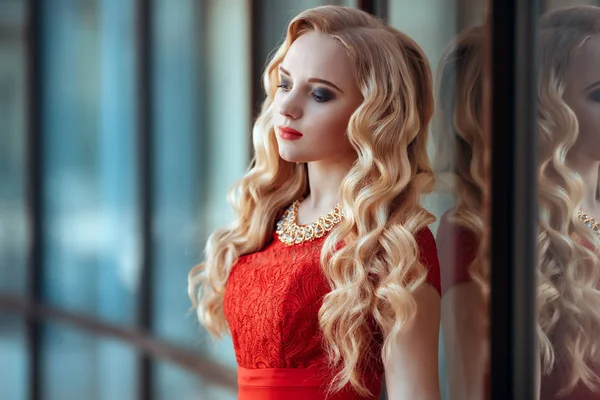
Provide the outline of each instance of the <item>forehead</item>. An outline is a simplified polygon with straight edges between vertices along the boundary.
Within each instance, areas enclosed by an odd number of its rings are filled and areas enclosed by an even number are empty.
[[[586,41],[579,49],[576,53],[571,65],[571,78],[574,86],[582,87],[586,87],[595,82],[600,80],[600,35],[595,35]]]
[[[290,72],[295,79],[310,78],[316,78],[325,79],[341,86],[348,80],[353,80],[354,76],[350,58],[347,53],[343,45],[338,41],[329,35],[315,32],[309,32],[302,35],[293,42],[282,63],[283,68]]]

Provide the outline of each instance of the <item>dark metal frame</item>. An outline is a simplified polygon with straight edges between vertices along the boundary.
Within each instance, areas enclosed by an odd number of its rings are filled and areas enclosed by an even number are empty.
[[[491,399],[529,400],[534,398],[534,377],[535,272],[536,224],[537,220],[536,137],[535,123],[537,82],[536,77],[536,44],[539,0],[496,0],[490,2],[490,56],[488,63],[491,80],[491,204],[491,235],[490,239],[491,261]]]
[[[153,97],[152,88],[153,63],[152,46],[152,0],[136,0],[136,42],[137,58],[136,62],[137,74],[137,111],[138,175],[139,179],[138,184],[141,242],[141,265],[140,288],[137,301],[138,313],[137,318],[138,326],[149,333],[152,329],[153,299],[153,283],[152,220],[154,204],[153,181],[154,169],[153,138],[152,101]],[[139,398],[145,400],[152,400],[153,396],[152,384],[153,370],[152,360],[146,353],[142,353],[139,360],[138,391]]]
[[[43,267],[43,249],[42,236],[44,219],[42,198],[43,178],[43,122],[42,118],[43,86],[42,75],[43,55],[41,43],[41,17],[42,7],[41,2],[34,0],[27,0],[25,37],[27,42],[26,50],[27,80],[26,86],[27,116],[27,129],[26,150],[27,176],[26,195],[28,218],[27,222],[30,235],[28,252],[26,286],[26,295],[33,301],[41,301],[41,287]],[[26,316],[26,337],[28,360],[27,365],[29,377],[29,395],[31,400],[38,400],[42,398],[41,382],[41,351],[40,347],[41,331],[41,325],[38,320]]]

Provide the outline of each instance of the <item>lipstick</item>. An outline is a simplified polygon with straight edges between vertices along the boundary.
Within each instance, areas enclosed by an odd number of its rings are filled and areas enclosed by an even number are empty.
[[[279,126],[279,135],[282,139],[287,140],[296,140],[300,139],[303,135],[302,133],[291,128],[283,126]]]

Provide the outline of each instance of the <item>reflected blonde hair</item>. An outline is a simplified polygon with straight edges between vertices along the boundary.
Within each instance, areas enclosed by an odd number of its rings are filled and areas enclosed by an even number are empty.
[[[278,69],[292,43],[301,35],[313,31],[330,35],[346,49],[354,68],[356,81],[364,100],[348,121],[347,136],[359,156],[340,187],[340,204],[346,217],[328,236],[322,248],[321,265],[332,290],[324,299],[318,317],[331,364],[338,371],[329,388],[335,392],[350,383],[360,394],[369,393],[360,375],[367,368],[369,347],[374,334],[371,321],[385,334],[381,357],[385,360],[397,335],[409,326],[417,310],[412,293],[426,281],[427,269],[419,262],[419,250],[414,235],[433,221],[434,217],[419,205],[420,195],[432,191],[434,182],[426,147],[429,123],[433,112],[432,78],[429,64],[421,48],[408,36],[388,26],[369,14],[355,9],[335,6],[324,6],[302,12],[289,23],[285,40],[269,62],[263,77],[266,98],[253,129],[254,158],[250,170],[231,190],[229,200],[237,216],[233,224],[212,234],[206,247],[205,262],[192,269],[189,276],[189,294],[201,323],[217,338],[229,330],[222,310],[227,277],[239,256],[263,250],[272,236],[276,219],[281,210],[307,192],[306,166],[288,162],[280,158],[271,119],[273,100],[278,84]],[[343,241],[344,246],[336,251],[336,244]]]
[[[576,115],[563,98],[573,57],[587,40],[600,32],[600,7],[582,6],[553,11],[542,18],[540,37],[538,104],[539,165],[538,178],[539,184],[538,273],[538,320],[537,331],[540,344],[543,374],[549,374],[557,365],[565,377],[561,394],[566,394],[581,382],[591,389],[598,388],[598,377],[594,370],[600,360],[600,343],[597,338],[600,328],[600,268],[597,250],[599,243],[598,236],[577,220],[576,212],[583,195],[583,180],[568,164],[571,148],[577,139],[579,129]],[[595,251],[590,250],[586,243],[592,246]]]
[[[483,47],[484,31],[482,26],[476,26],[466,30],[451,44],[442,57],[438,70],[438,111],[433,136],[435,152],[434,165],[439,192],[451,192],[456,202],[450,212],[450,221],[469,230],[478,238],[483,237],[484,230],[483,207],[486,184],[484,163],[483,98]],[[483,292],[487,293],[489,289],[489,277],[481,248],[469,268],[470,277],[479,285]]]

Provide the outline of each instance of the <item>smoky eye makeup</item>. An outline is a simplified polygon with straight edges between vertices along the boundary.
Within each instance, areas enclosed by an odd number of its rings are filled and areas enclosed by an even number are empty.
[[[600,87],[594,90],[589,94],[589,98],[593,101],[600,103]]]
[[[276,86],[284,90],[288,90],[291,88],[291,84],[288,78],[284,76],[281,76],[279,85]]]
[[[335,94],[330,90],[323,88],[317,88],[312,91],[312,95],[314,99],[318,102],[326,102],[335,99]]]

